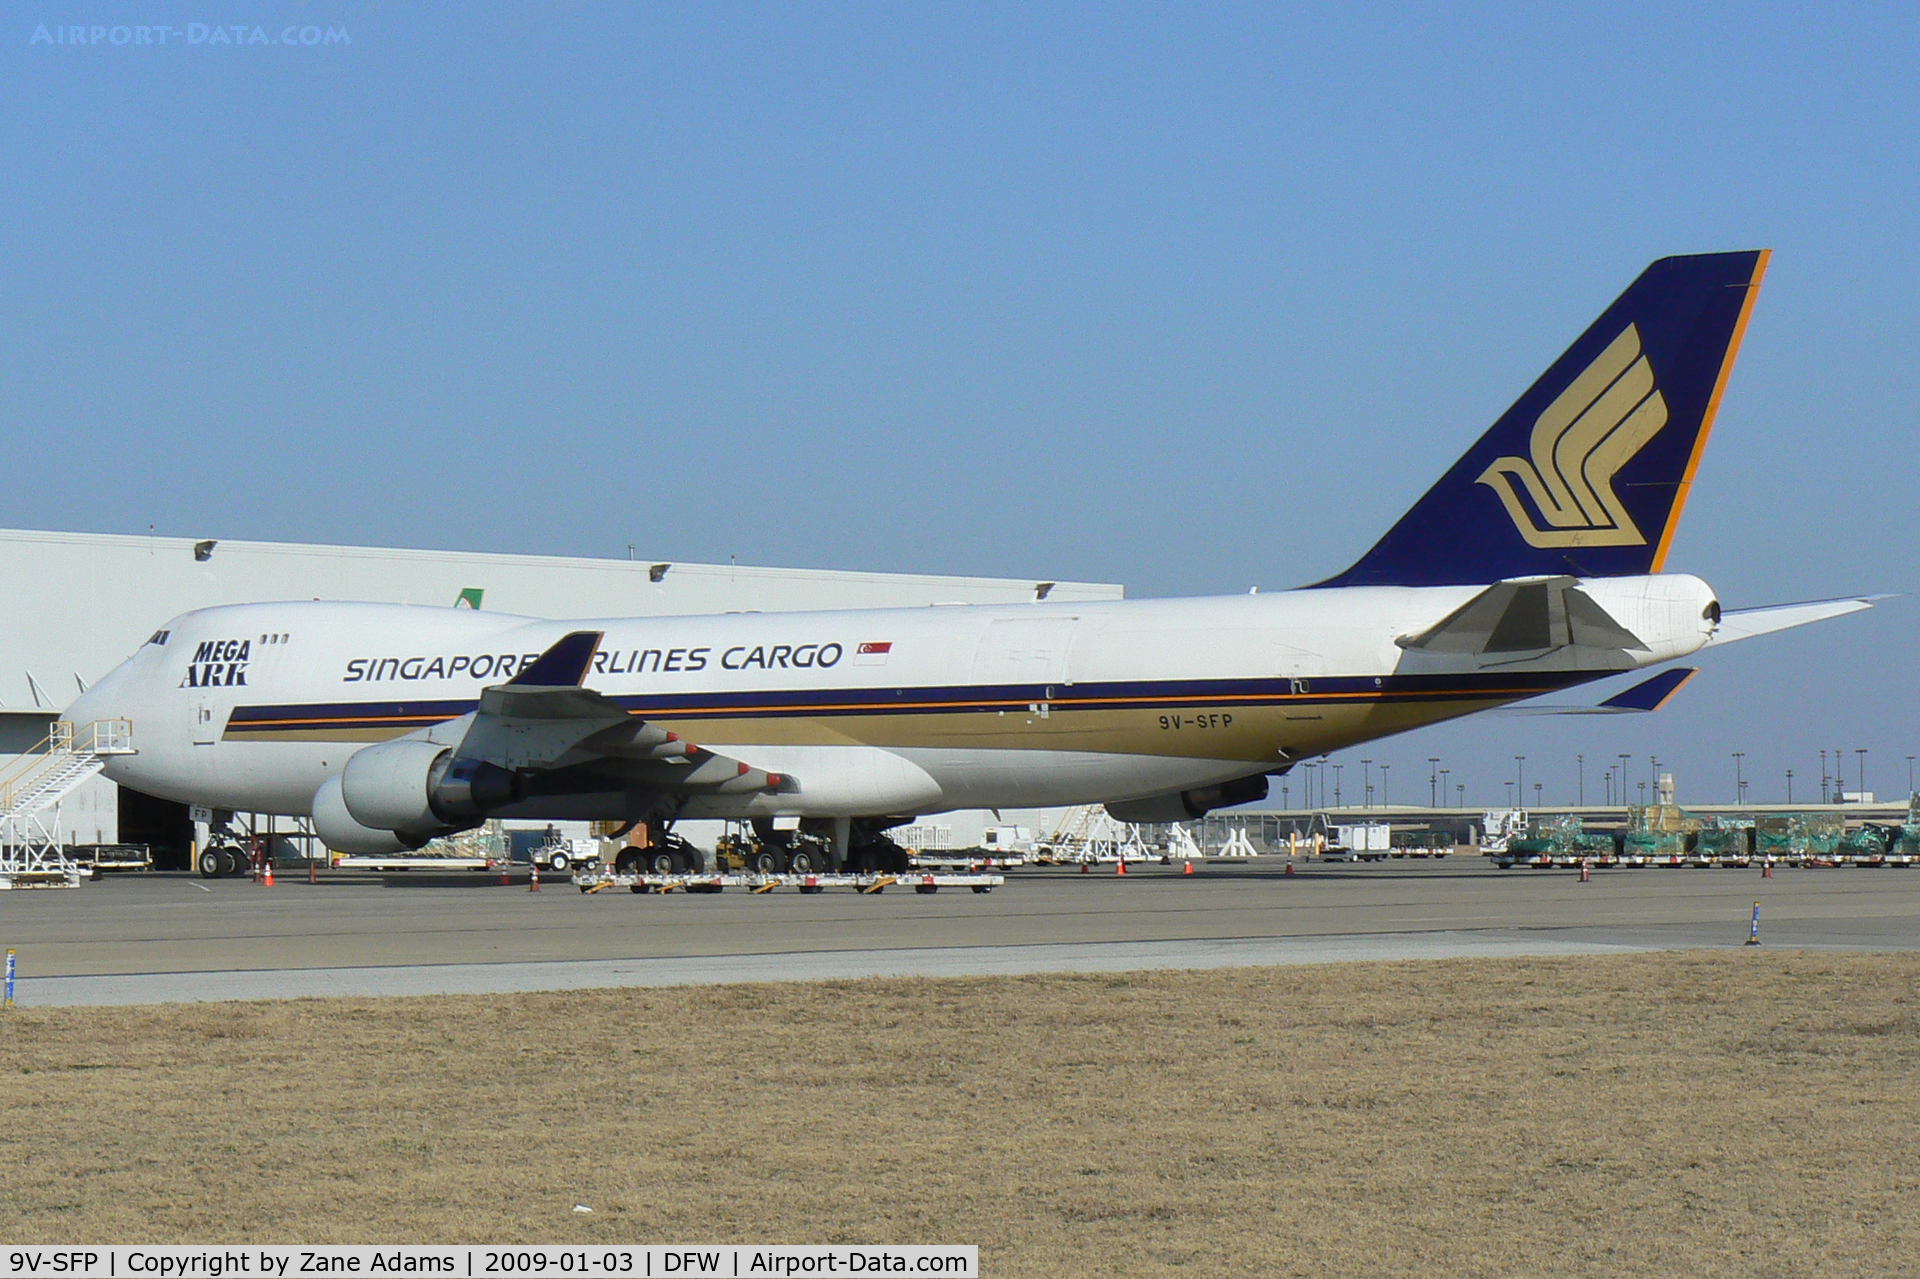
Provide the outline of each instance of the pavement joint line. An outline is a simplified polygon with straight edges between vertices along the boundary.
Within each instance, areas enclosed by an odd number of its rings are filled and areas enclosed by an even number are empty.
[[[981,947],[937,947],[583,960],[509,961],[348,968],[265,969],[54,977],[22,980],[18,1003],[26,1007],[91,1006],[421,995],[526,993],[546,991],[927,976],[999,976],[1272,966],[1486,956],[1513,958],[1638,953],[1670,948],[1653,945],[1447,931],[1421,934],[1379,934],[1181,941],[1036,943]]]

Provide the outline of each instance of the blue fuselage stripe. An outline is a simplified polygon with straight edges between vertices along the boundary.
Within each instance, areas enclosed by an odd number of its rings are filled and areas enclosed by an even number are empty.
[[[778,719],[879,715],[983,713],[1047,703],[1056,712],[1076,710],[1155,710],[1200,703],[1313,705],[1527,699],[1615,672],[1554,672],[1486,675],[1400,675],[1286,679],[1163,681],[1068,685],[1033,684],[611,695],[609,700],[644,718]],[[415,728],[441,722],[474,711],[478,700],[410,701],[247,706],[235,707],[227,725],[230,733],[372,727]]]

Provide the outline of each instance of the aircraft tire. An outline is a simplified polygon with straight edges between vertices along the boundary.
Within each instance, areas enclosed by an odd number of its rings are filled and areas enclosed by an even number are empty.
[[[780,870],[780,859],[777,853],[770,848],[762,848],[752,857],[751,868],[754,873],[765,875],[777,874]]]
[[[647,859],[649,871],[654,874],[665,875],[674,873],[676,868],[674,856],[664,848],[649,855]]]

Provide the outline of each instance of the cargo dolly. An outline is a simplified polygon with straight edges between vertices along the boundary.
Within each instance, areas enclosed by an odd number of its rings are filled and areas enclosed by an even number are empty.
[[[1003,875],[989,872],[953,873],[915,871],[871,873],[805,873],[767,874],[734,872],[712,873],[625,873],[590,870],[575,875],[570,881],[584,893],[623,887],[634,893],[711,893],[734,887],[753,893],[765,893],[781,888],[793,888],[804,894],[818,894],[832,888],[845,888],[868,894],[877,894],[890,887],[909,888],[918,893],[933,893],[942,888],[967,888],[976,893],[986,893],[1006,882]]]

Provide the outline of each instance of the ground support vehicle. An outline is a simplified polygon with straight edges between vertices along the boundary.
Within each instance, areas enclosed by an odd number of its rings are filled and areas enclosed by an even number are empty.
[[[910,872],[906,873],[778,874],[740,873],[632,873],[589,871],[575,875],[572,881],[584,893],[624,887],[635,893],[711,893],[734,887],[757,894],[792,887],[804,894],[818,894],[830,888],[850,888],[863,893],[879,893],[890,887],[912,888],[916,893],[933,893],[942,888],[967,888],[983,894],[1005,883],[1004,875],[989,872],[963,873]]]
[[[1449,856],[1455,846],[1455,840],[1451,831],[1394,831],[1391,837],[1392,843],[1390,855],[1397,858],[1443,858]]]
[[[67,846],[67,853],[74,862],[96,873],[107,870],[149,870],[152,866],[150,846],[142,844],[82,844]]]
[[[335,855],[330,863],[333,868],[395,872],[419,870],[432,871],[484,871],[495,869],[498,863],[483,857],[399,855],[387,856],[357,855]]]
[[[1027,864],[1025,856],[1013,855],[997,856],[985,853],[977,853],[971,856],[961,853],[944,851],[910,854],[908,870],[946,872],[964,870],[970,873],[979,870],[1018,868]]]

